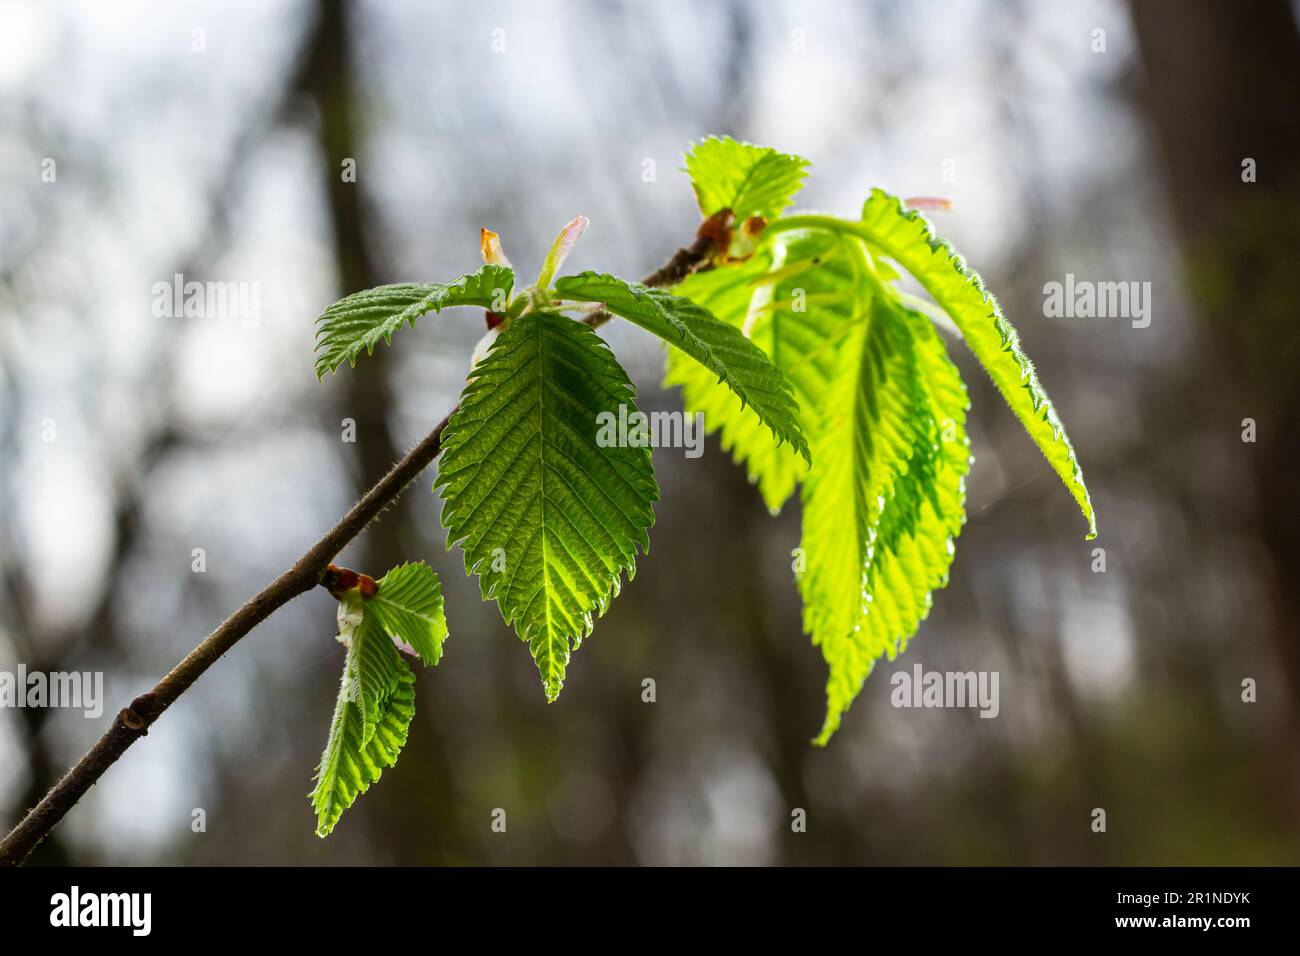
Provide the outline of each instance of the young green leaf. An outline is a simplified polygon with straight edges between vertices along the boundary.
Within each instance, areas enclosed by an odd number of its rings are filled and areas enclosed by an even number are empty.
[[[409,668],[384,630],[368,601],[349,595],[347,601],[358,600],[362,618],[348,645],[353,654],[354,676],[356,680],[356,700],[362,715],[362,742],[368,744],[383,717],[388,701],[399,686],[403,676],[410,673]]]
[[[604,274],[587,272],[558,279],[555,292],[564,299],[601,302],[609,309],[674,345],[710,370],[733,391],[744,405],[750,406],[780,442],[788,442],[806,461],[810,455],[798,421],[798,409],[785,377],[764,352],[735,327],[717,319],[708,310],[687,299]]]
[[[685,161],[702,215],[706,218],[725,208],[731,209],[738,223],[755,215],[770,220],[787,208],[802,185],[808,161],[800,157],[728,138],[709,137],[694,145]]]
[[[749,327],[749,339],[764,350],[791,383],[805,433],[830,378],[836,374],[838,350],[855,325],[867,320],[860,310],[858,283],[840,237],[826,232],[781,234],[773,244],[771,260],[756,256],[744,263],[696,273],[677,288],[679,292],[704,305],[729,324]],[[770,511],[776,514],[807,470],[804,462],[788,446],[775,443],[751,408],[745,407],[706,370],[675,350],[669,350],[665,383],[681,385],[687,410],[704,413],[707,427],[720,429],[723,447],[739,462],[744,462]]]
[[[964,514],[962,479],[968,467],[964,388],[929,320],[902,308],[895,296],[868,273],[874,266],[861,253],[860,240],[827,231],[788,231],[773,238],[771,265],[740,264],[692,276],[685,285],[711,306],[717,302],[733,324],[744,323],[791,380],[813,455],[812,467],[803,478],[803,572],[799,577],[806,629],[828,662],[827,717],[818,741],[825,744],[879,656],[897,654],[928,611],[931,591],[943,585]],[[756,431],[752,411],[720,415],[725,443],[731,441],[754,474],[783,493],[795,483],[766,468],[774,442],[765,431]],[[717,407],[721,385],[685,376],[687,408]],[[682,378],[682,360],[670,360],[670,372]]]
[[[1097,537],[1095,515],[1076,454],[1057,413],[1020,345],[1018,334],[1004,316],[996,300],[981,279],[945,241],[936,237],[924,215],[907,209],[900,200],[876,188],[865,203],[861,222],[862,232],[869,242],[906,269],[948,314],[1023,426],[1076,500],[1089,526],[1088,539]]]
[[[437,664],[442,654],[442,645],[448,635],[441,584],[436,573],[424,562],[403,564],[390,570],[378,583],[378,591],[367,603],[367,608],[393,640],[408,645],[426,666]]]
[[[892,299],[873,299],[869,323],[840,348],[841,370],[819,404],[822,422],[813,429],[814,465],[803,487],[804,514],[802,544],[807,566],[798,583],[804,600],[804,625],[828,663],[827,717],[816,742],[826,744],[879,657],[895,658],[929,612],[932,591],[945,585],[954,542],[964,520],[964,479],[970,458],[965,430],[966,392],[929,320],[900,308]]]
[[[679,349],[670,348],[665,351],[664,387],[681,387],[683,406],[689,414],[702,414],[706,433],[718,433],[723,450],[731,453],[735,463],[745,465],[750,482],[755,484],[770,513],[777,514],[807,469],[807,464],[789,444],[778,442],[751,407],[744,404],[729,387],[719,382],[715,374]],[[771,259],[757,254],[741,264],[694,273],[672,291],[699,304],[725,323],[742,329],[752,305],[760,308],[769,298],[770,286],[754,286],[768,271]],[[749,338],[777,363],[779,319],[768,311],[760,315]]]
[[[603,341],[585,325],[550,311],[533,311],[512,318],[481,361],[445,431],[435,487],[445,500],[441,521],[448,530],[448,545],[460,541],[468,572],[478,574],[484,599],[495,598],[505,619],[529,645],[549,701],[561,691],[573,640],[575,648],[592,629],[592,611],[603,613],[624,572],[633,577],[637,550],[648,550],[648,529],[654,522],[652,503],[659,498],[648,448],[597,440],[602,422],[636,413],[633,386]]]
[[[326,309],[317,321],[315,372],[320,379],[346,361],[353,367],[363,349],[369,356],[381,340],[390,345],[392,334],[428,312],[456,306],[476,306],[495,311],[504,310],[513,288],[513,271],[498,265],[488,265],[449,284],[402,284],[381,286],[350,295]]]
[[[317,817],[317,834],[323,838],[330,833],[345,810],[379,778],[384,768],[393,766],[406,740],[414,709],[414,676],[379,623],[357,596],[355,610],[361,618],[350,629],[344,672],[327,743],[317,770],[316,785],[311,798]]]

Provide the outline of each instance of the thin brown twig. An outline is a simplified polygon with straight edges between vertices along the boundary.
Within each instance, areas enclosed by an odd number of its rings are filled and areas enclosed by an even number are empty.
[[[147,734],[151,724],[233,646],[281,606],[320,583],[334,557],[405,490],[406,486],[440,454],[442,434],[455,408],[356,503],[340,522],[298,559],[296,563],[226,619],[149,691],[137,697],[117,714],[108,730],[0,843],[0,866],[18,866],[134,742]],[[701,233],[690,247],[679,249],[668,262],[645,279],[643,285],[658,287],[672,286],[707,264],[713,240]],[[583,320],[594,328],[611,317],[603,307]]]

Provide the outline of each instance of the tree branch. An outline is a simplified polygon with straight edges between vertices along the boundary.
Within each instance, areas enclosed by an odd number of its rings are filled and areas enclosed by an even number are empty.
[[[119,712],[107,732],[24,817],[0,843],[0,866],[20,866],[45,836],[136,740],[148,733],[149,726],[234,645],[280,607],[319,584],[333,558],[405,490],[406,486],[440,454],[442,433],[455,409],[445,418],[362,497],[334,528],[310,548],[295,564],[237,610],[199,644],[151,690],[139,696]],[[679,249],[667,263],[644,280],[645,286],[668,287],[706,266],[713,241],[706,235],[698,235],[692,246]],[[583,320],[594,328],[611,317],[603,307]]]

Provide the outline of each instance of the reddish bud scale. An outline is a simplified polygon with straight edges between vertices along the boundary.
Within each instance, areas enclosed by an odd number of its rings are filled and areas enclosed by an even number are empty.
[[[732,209],[724,208],[703,221],[697,231],[697,237],[708,239],[712,244],[716,254],[724,255],[730,246],[733,222],[735,218]]]
[[[378,593],[378,584],[371,576],[348,569],[330,563],[320,582],[336,598],[341,599],[346,592],[355,589],[366,599],[373,597]]]

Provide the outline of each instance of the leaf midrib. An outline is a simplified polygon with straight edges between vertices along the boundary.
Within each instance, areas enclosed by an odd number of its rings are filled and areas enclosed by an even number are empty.
[[[543,589],[543,602],[546,628],[547,690],[549,696],[555,671],[554,648],[554,624],[550,597],[551,593],[549,547],[547,530],[548,500],[546,492],[546,444],[543,428],[546,398],[544,357],[546,337],[548,333],[543,317],[539,313],[534,320],[538,328],[535,370],[537,374],[538,390],[536,439],[538,446],[538,473],[541,519],[539,531],[541,540]]]

